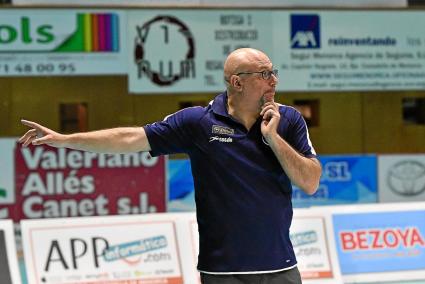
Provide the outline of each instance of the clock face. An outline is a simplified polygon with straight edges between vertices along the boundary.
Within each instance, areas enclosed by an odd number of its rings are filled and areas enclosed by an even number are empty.
[[[195,68],[194,57],[195,53],[194,40],[191,32],[187,26],[181,21],[175,17],[171,16],[160,15],[143,24],[142,26],[137,26],[137,35],[135,39],[135,46],[134,53],[135,61],[138,67],[138,77],[141,78],[144,76],[148,77],[154,84],[161,86],[168,86],[173,84],[182,78],[195,77]]]

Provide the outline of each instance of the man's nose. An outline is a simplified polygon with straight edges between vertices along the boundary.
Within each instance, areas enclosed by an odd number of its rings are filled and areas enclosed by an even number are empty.
[[[272,86],[276,86],[277,84],[279,79],[278,78],[275,74],[271,74],[270,81],[270,85]]]

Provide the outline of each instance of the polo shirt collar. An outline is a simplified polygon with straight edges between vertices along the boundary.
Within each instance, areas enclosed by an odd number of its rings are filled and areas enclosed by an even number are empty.
[[[228,98],[227,91],[226,91],[215,97],[215,98],[212,102],[212,106],[211,106],[214,113],[222,116],[229,117],[231,117],[230,116],[227,109],[227,104]]]

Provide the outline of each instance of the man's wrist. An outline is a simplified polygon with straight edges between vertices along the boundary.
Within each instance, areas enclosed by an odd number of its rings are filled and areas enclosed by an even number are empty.
[[[74,149],[77,143],[76,143],[78,140],[78,133],[75,133],[71,134],[58,134],[58,146],[61,147],[69,148]]]
[[[271,146],[277,145],[276,144],[280,138],[280,136],[275,132],[276,133],[272,133],[268,135],[267,135],[264,137],[267,143]]]

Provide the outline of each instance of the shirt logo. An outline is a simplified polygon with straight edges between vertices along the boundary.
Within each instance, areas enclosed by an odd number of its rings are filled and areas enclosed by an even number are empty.
[[[233,139],[230,137],[224,138],[226,137],[211,136],[209,142],[211,142],[216,141],[224,143],[229,143],[233,142]]]
[[[217,125],[213,125],[212,128],[212,133],[214,134],[229,135],[233,135],[235,130],[227,127]]]

